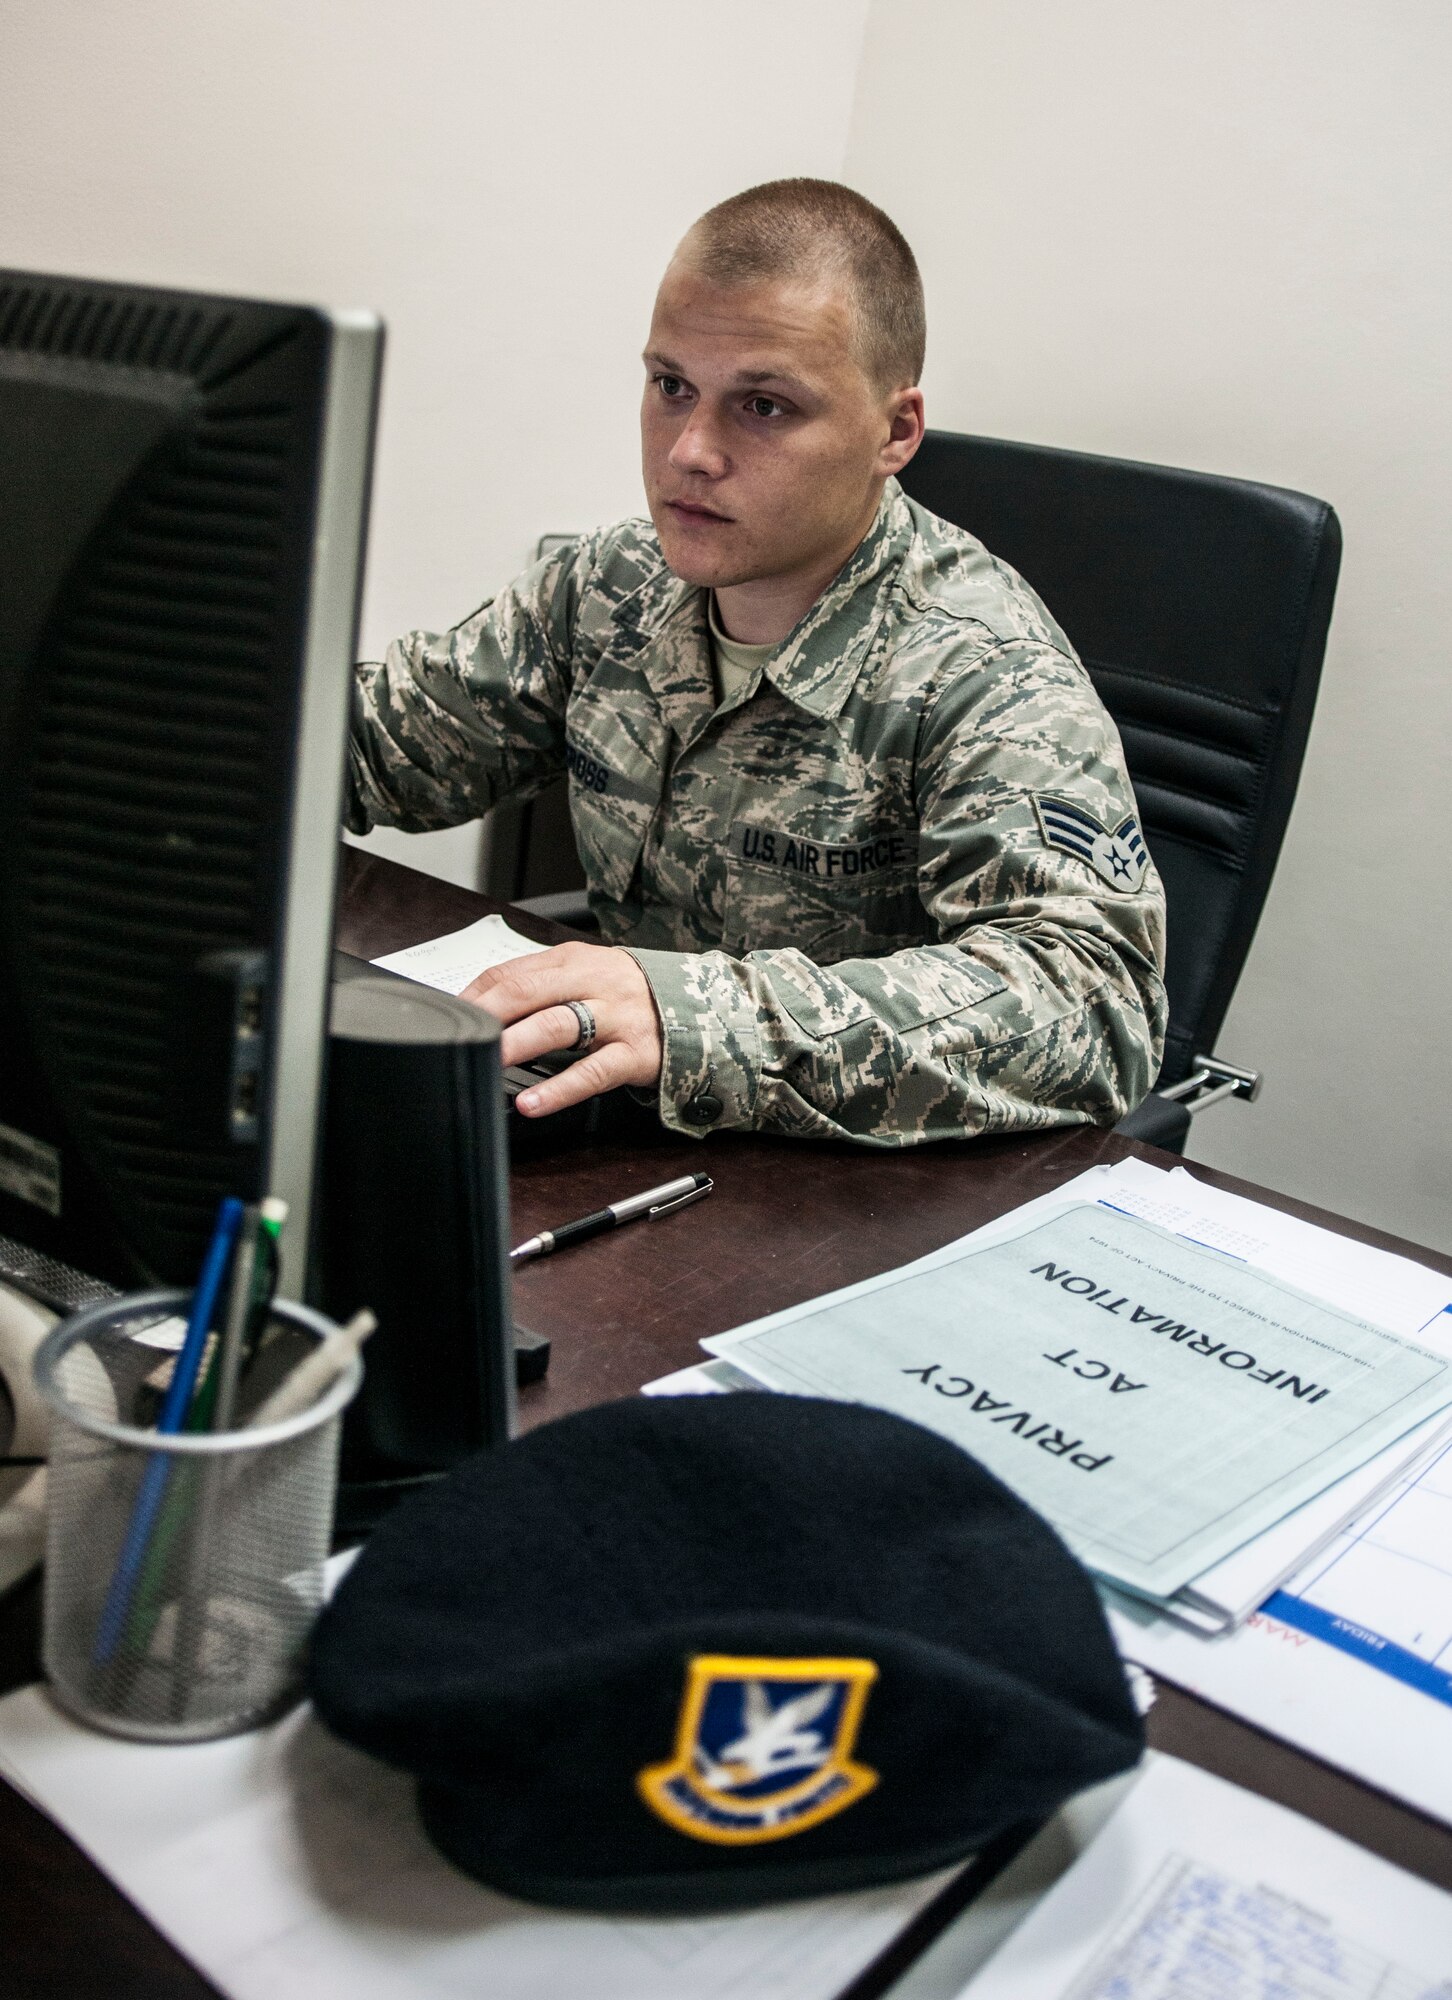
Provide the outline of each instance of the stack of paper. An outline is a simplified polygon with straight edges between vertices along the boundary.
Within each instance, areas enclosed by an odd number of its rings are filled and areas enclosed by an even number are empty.
[[[1111,1592],[1110,1622],[1125,1657],[1441,1820],[1452,1822],[1452,1444],[1441,1445],[1332,1540],[1231,1634],[1214,1641]]]
[[[702,1343],[736,1374],[723,1381],[673,1379],[659,1389],[723,1389],[746,1377],[768,1389],[870,1402],[920,1421],[961,1443],[1050,1519],[1084,1561],[1106,1580],[1207,1633],[1238,1623],[1358,1514],[1452,1438],[1452,1280],[1201,1184],[1188,1174],[1129,1162],[1090,1174],[912,1265]]]

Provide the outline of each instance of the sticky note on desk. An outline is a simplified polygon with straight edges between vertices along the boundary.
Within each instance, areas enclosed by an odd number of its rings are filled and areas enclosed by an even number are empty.
[[[548,948],[514,931],[500,915],[489,915],[458,931],[372,960],[372,964],[443,992],[458,995],[483,971]]]

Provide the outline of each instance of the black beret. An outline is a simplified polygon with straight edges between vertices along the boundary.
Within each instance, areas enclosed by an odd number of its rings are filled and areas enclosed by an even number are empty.
[[[377,1530],[316,1627],[310,1681],[318,1713],[339,1736],[417,1775],[420,1812],[431,1839],[461,1869],[508,1894],[577,1908],[663,1911],[728,1907],[900,1879],[950,1863],[1138,1759],[1143,1731],[1091,1582],[1046,1523],[965,1452],[913,1423],[863,1406],[762,1393],[621,1401],[561,1420],[467,1463],[396,1510]]]

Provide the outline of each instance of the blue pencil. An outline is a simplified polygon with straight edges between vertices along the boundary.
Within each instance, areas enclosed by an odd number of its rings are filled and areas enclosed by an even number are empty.
[[[224,1277],[236,1242],[244,1211],[242,1201],[228,1196],[222,1201],[193,1298],[187,1330],[157,1422],[158,1433],[175,1433],[181,1431],[200,1367]],[[110,1663],[122,1636],[145,1552],[171,1474],[170,1456],[156,1453],[148,1459],[97,1629],[93,1660],[98,1666]]]

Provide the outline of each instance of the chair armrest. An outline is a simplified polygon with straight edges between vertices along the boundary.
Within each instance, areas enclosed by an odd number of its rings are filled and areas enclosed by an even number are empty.
[[[1252,1103],[1258,1098],[1262,1084],[1261,1074],[1204,1054],[1195,1056],[1190,1074],[1179,1082],[1153,1092],[1114,1128],[1124,1136],[1181,1153],[1192,1117],[1210,1105],[1236,1097]]]
[[[1165,1099],[1155,1092],[1151,1092],[1142,1103],[1120,1120],[1114,1129],[1120,1135],[1176,1153],[1182,1153],[1191,1122],[1190,1110],[1186,1104]]]

